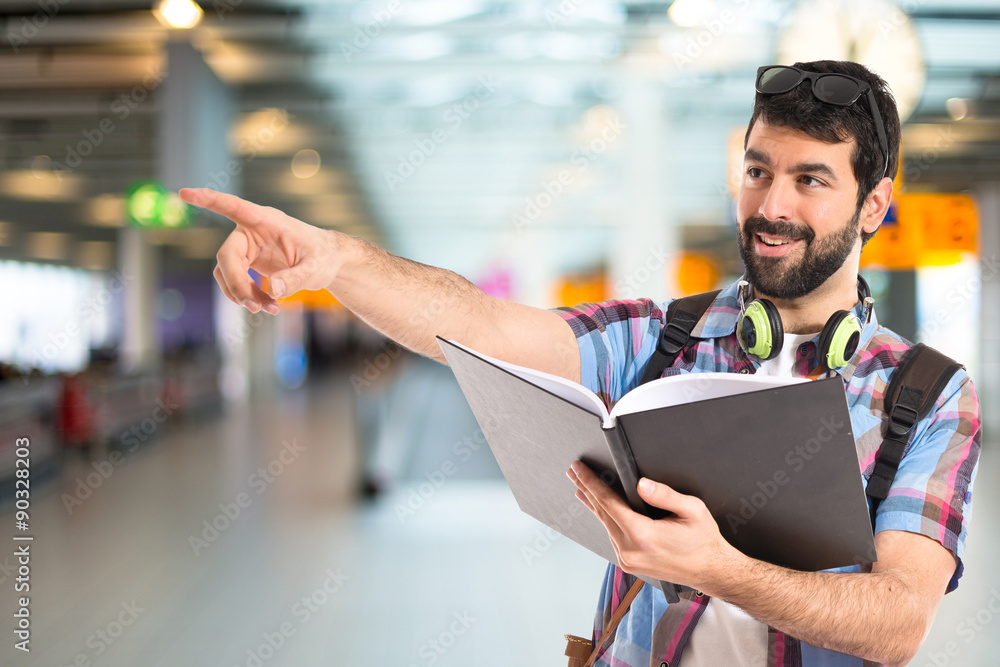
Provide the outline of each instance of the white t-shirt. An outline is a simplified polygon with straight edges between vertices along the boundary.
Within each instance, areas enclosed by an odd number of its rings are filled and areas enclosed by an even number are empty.
[[[793,334],[785,333],[782,348],[778,356],[773,359],[761,363],[756,375],[789,377],[794,375],[794,367],[798,348],[813,339],[817,334]]]
[[[758,667],[766,664],[768,632],[767,626],[754,618],[741,609],[722,600],[712,598],[709,602],[691,635],[683,653],[683,667],[717,667],[721,665]],[[756,374],[770,376],[792,376],[798,347],[814,338],[816,334],[797,335],[785,333],[782,349],[776,358],[761,363]]]

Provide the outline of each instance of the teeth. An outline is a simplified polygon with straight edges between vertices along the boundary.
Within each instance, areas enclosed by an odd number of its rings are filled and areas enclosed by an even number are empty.
[[[761,241],[765,244],[771,246],[778,246],[787,244],[792,241],[786,240],[771,240],[764,237],[760,236]]]

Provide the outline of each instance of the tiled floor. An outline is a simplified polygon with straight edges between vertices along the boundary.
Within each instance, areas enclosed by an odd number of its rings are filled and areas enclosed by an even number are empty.
[[[413,479],[372,505],[354,503],[350,489],[362,458],[355,449],[354,391],[344,379],[234,411],[221,420],[193,424],[171,423],[169,432],[97,481],[92,464],[67,465],[61,481],[34,496],[31,574],[32,650],[28,655],[12,649],[13,575],[0,568],[0,614],[7,629],[0,637],[0,665],[230,667],[347,665],[408,667],[429,665],[494,666],[563,664],[561,634],[587,634],[604,563],[564,538],[549,540],[534,521],[521,514],[502,481],[469,480],[467,475],[435,475],[455,454],[453,433],[408,465]],[[1000,473],[989,447],[977,484],[977,510],[962,587],[945,599],[934,627],[914,665],[1000,665],[1000,587],[998,509]],[[0,512],[0,567],[13,565],[12,512]],[[89,478],[91,494],[68,510],[65,501]],[[487,454],[473,451],[469,469],[490,470]]]

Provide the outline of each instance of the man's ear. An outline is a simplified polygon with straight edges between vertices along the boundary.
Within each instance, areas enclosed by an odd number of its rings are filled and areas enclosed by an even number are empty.
[[[860,221],[862,230],[867,233],[873,233],[879,228],[888,210],[893,194],[893,180],[887,177],[882,179],[868,196],[863,207]]]

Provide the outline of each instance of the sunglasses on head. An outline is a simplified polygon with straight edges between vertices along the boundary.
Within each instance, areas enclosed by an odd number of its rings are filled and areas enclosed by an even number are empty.
[[[867,82],[844,74],[811,72],[788,66],[763,66],[758,69],[755,87],[758,93],[769,94],[779,94],[791,91],[804,81],[809,80],[813,95],[822,102],[838,106],[851,106],[864,94],[867,98],[876,129],[882,153],[885,157],[884,178],[888,171],[888,146],[883,123],[873,90]]]

